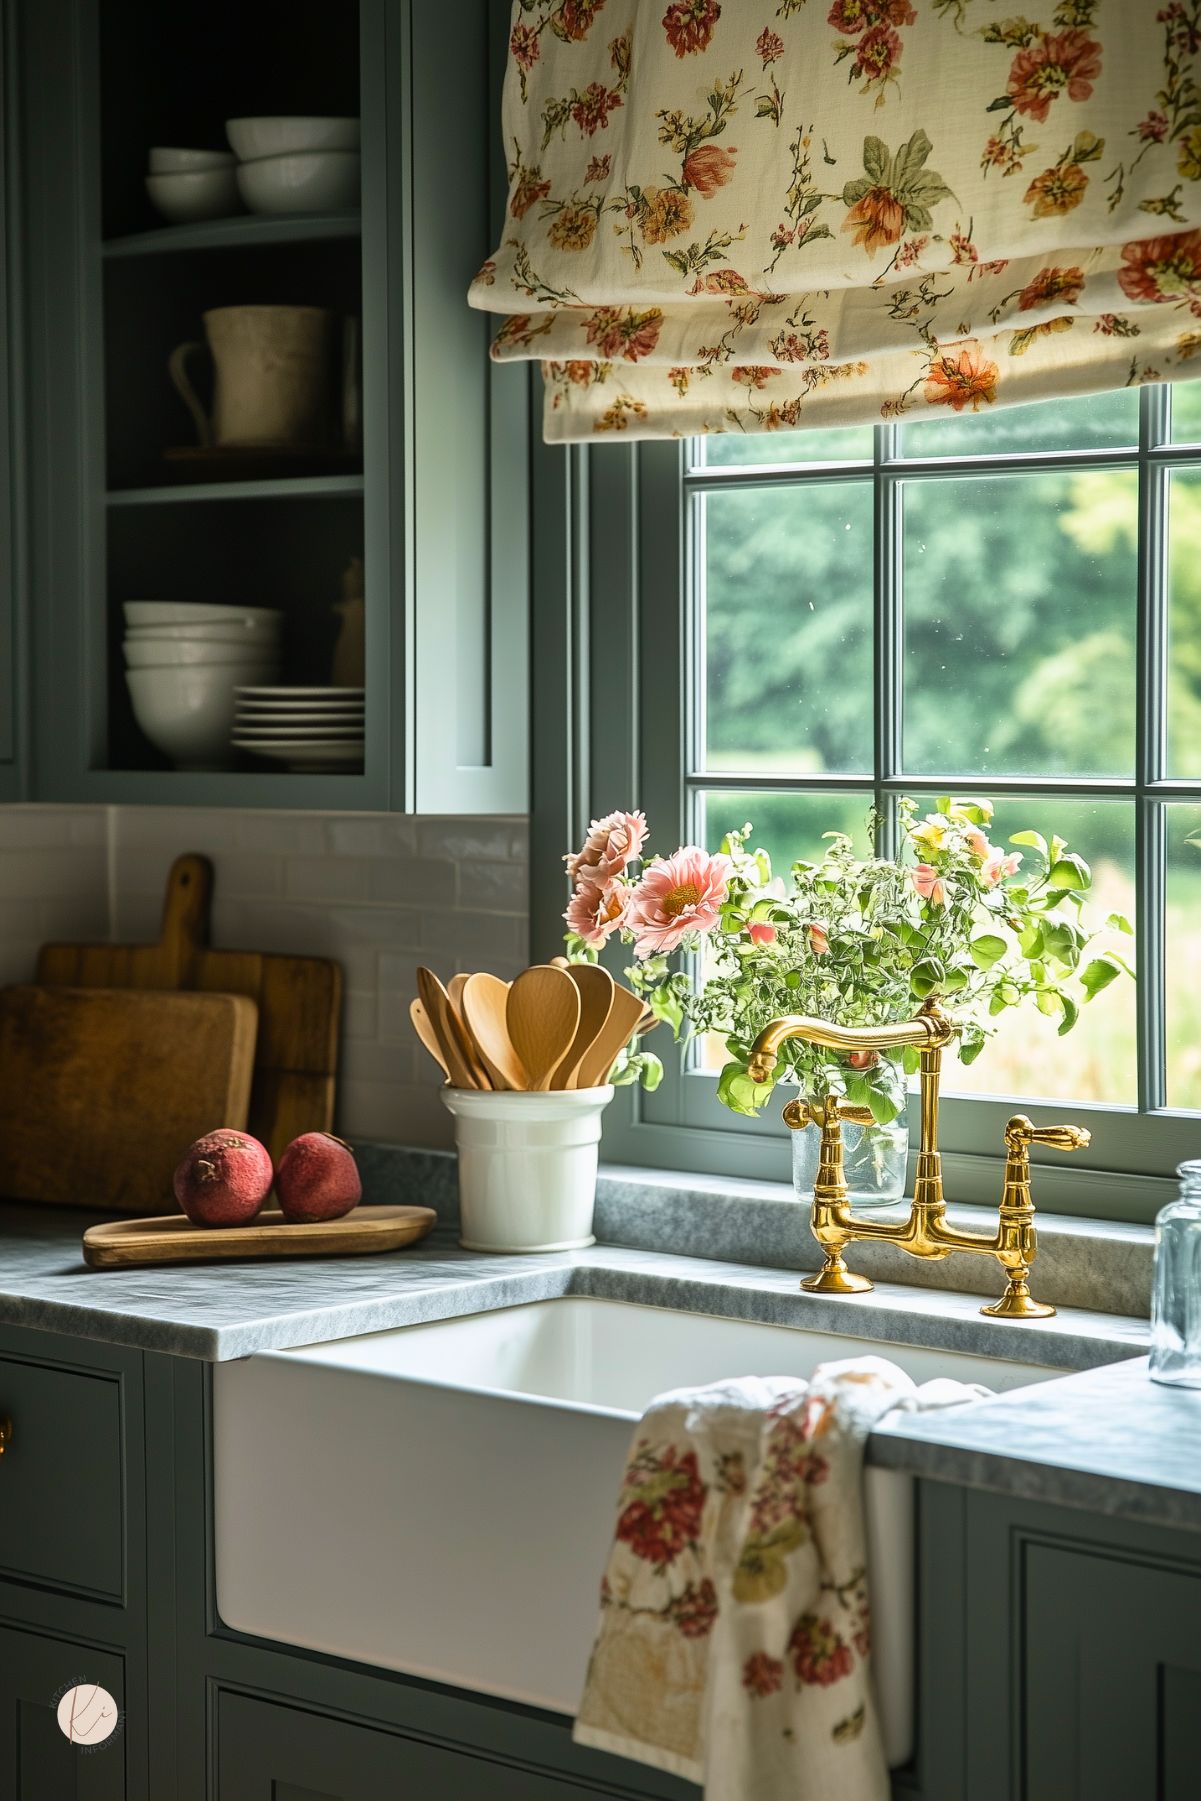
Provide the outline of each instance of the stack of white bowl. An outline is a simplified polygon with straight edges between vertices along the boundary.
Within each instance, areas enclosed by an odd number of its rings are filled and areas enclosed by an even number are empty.
[[[172,223],[188,223],[238,214],[240,207],[234,154],[221,150],[155,147],[149,151],[149,173],[146,178],[147,193],[156,210]]]
[[[275,686],[259,683],[238,687],[234,746],[292,770],[331,771],[361,768],[364,750],[365,694],[363,687]]]
[[[358,211],[360,194],[360,128],[358,119],[281,116],[233,119],[226,122],[227,138],[239,162],[235,177],[241,198],[250,211],[264,215]]]
[[[142,600],[125,603],[127,682],[134,715],[145,736],[180,769],[214,769],[228,767],[234,759],[231,738],[238,686],[277,680],[280,660],[280,609]]]

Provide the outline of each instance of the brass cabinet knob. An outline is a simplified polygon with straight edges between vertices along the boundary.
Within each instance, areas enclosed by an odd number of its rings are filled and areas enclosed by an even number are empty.
[[[0,1457],[2,1457],[11,1442],[13,1435],[13,1426],[11,1418],[7,1416],[0,1416]]]

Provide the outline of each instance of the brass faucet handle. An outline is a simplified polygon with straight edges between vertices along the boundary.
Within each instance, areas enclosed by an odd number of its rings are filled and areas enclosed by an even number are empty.
[[[1091,1133],[1085,1128],[1066,1123],[1036,1128],[1027,1116],[1011,1116],[1005,1130],[1006,1149],[1017,1153],[1033,1144],[1044,1145],[1064,1151],[1072,1151],[1087,1147],[1091,1141]]]
[[[791,1130],[800,1130],[812,1125],[823,1128],[827,1122],[828,1110],[832,1109],[834,1120],[860,1124],[871,1124],[873,1117],[870,1108],[845,1102],[830,1095],[824,1104],[801,1100],[799,1096],[788,1102],[782,1112],[783,1120]]]

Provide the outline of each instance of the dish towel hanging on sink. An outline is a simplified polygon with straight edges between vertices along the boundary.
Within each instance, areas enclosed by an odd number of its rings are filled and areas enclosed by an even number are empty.
[[[652,1403],[634,1433],[619,1498],[616,1533],[601,1591],[601,1619],[574,1733],[575,1740],[703,1783],[707,1801],[888,1801],[890,1787],[870,1678],[870,1622],[862,1482],[863,1447],[872,1428],[889,1410],[956,1404],[989,1391],[942,1379],[918,1388],[901,1370],[881,1358],[823,1364],[808,1383],[789,1378],[748,1378],[667,1393]]]

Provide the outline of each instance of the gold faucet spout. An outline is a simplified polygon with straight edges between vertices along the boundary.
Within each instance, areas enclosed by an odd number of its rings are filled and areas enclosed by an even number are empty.
[[[910,1045],[928,1048],[946,1045],[954,1035],[955,1027],[932,1005],[908,1021],[878,1026],[845,1027],[810,1016],[790,1015],[772,1020],[760,1033],[753,1046],[748,1068],[752,1079],[761,1083],[770,1080],[782,1044],[790,1039],[799,1037],[820,1047],[847,1052],[885,1050]]]

